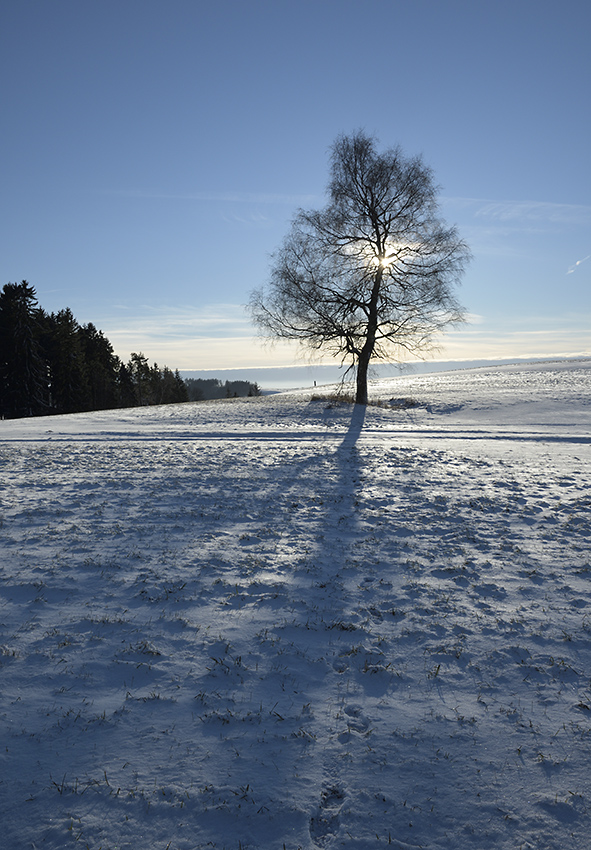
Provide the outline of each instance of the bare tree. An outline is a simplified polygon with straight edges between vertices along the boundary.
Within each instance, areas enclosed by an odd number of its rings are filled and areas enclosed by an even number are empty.
[[[471,254],[454,227],[448,227],[440,216],[432,172],[419,157],[406,158],[398,147],[378,154],[374,139],[361,132],[338,138],[332,147],[331,178],[328,188],[329,203],[323,210],[299,211],[281,248],[274,255],[269,285],[251,293],[250,310],[254,321],[266,336],[300,341],[307,349],[330,352],[356,368],[356,404],[368,404],[367,373],[371,360],[389,360],[434,349],[436,336],[447,326],[463,321],[463,311],[453,294]]]

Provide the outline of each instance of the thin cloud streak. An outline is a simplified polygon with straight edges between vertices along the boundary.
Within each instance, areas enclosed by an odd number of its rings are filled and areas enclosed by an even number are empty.
[[[164,338],[179,337],[194,338],[206,335],[210,337],[214,331],[220,336],[248,336],[252,334],[252,328],[244,307],[234,304],[215,304],[202,307],[193,306],[179,307],[141,305],[141,314],[130,317],[111,316],[103,318],[102,324],[107,334],[106,327],[110,325],[112,334],[123,333],[144,334],[151,337]],[[130,308],[117,305],[116,310],[126,310]]]
[[[118,356],[125,361],[129,359],[131,352],[142,352],[151,361],[183,371],[192,370],[239,369],[266,367],[286,367],[307,362],[298,353],[295,345],[286,343],[278,343],[271,348],[262,346],[257,338],[244,336],[204,337],[194,338],[180,337],[167,340],[156,336],[138,335],[120,330],[107,335],[113,345]]]
[[[588,330],[591,316],[582,314],[578,315],[566,314],[551,320],[537,316],[522,316],[499,325],[496,320],[487,320],[485,316],[478,327],[468,325],[449,332],[442,345],[446,355],[453,359],[516,357],[520,358],[591,356],[591,348]]]
[[[210,202],[255,204],[300,205],[316,203],[322,200],[321,196],[313,194],[291,194],[244,192],[194,192],[184,193],[164,192],[156,190],[103,190],[99,194],[113,196],[142,199],[147,199]]]
[[[442,196],[441,201],[445,206],[456,207],[466,210],[474,209],[473,214],[475,218],[482,218],[502,222],[529,221],[571,224],[591,224],[591,206],[555,203],[543,201],[534,201],[498,200],[477,198]]]
[[[582,239],[585,247],[591,222],[591,206],[585,205],[563,204],[541,201],[496,200],[481,198],[457,197],[442,197],[442,208],[446,217],[458,224],[461,234],[470,246],[478,267],[478,274],[490,267],[490,260],[511,264],[495,273],[509,274],[518,268],[524,284],[529,285],[534,275],[539,274],[545,282],[549,275],[559,276],[565,274],[560,265],[557,269],[555,257],[559,255],[570,257],[580,249]],[[531,265],[538,263],[538,271],[533,273]],[[477,265],[470,270],[474,275]]]
[[[587,256],[580,260],[576,261],[573,265],[568,268],[567,274],[571,274],[583,263],[587,260],[591,258],[591,255],[587,255]]]

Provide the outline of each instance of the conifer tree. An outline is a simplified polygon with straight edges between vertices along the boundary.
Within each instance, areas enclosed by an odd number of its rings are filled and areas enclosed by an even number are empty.
[[[7,417],[16,417],[36,415],[47,411],[47,383],[46,370],[39,342],[39,328],[36,290],[24,279],[20,284],[7,283],[0,293],[0,415]]]

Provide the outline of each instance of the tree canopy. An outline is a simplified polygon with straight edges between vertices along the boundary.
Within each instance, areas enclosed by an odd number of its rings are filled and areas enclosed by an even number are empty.
[[[356,403],[367,404],[367,370],[372,360],[402,359],[405,354],[417,354],[433,349],[438,335],[446,326],[463,321],[463,311],[454,294],[471,253],[454,226],[449,228],[440,216],[432,170],[418,157],[407,158],[398,147],[378,153],[375,140],[361,131],[337,139],[332,148],[328,203],[322,210],[299,211],[280,249],[274,255],[269,284],[252,292],[250,303],[251,316],[265,336],[295,340],[313,351],[325,351],[356,367]]]

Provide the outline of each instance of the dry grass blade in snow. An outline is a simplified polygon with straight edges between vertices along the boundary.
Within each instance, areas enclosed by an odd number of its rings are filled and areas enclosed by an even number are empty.
[[[1,500],[0,629],[0,811],[6,848],[201,849],[380,847],[581,850],[591,830],[589,787],[591,711],[591,569],[589,558],[591,363],[584,361],[402,378],[373,385],[373,394],[394,404],[365,411],[314,401],[304,391],[267,398],[96,413],[0,423]],[[412,397],[413,407],[394,403]]]

